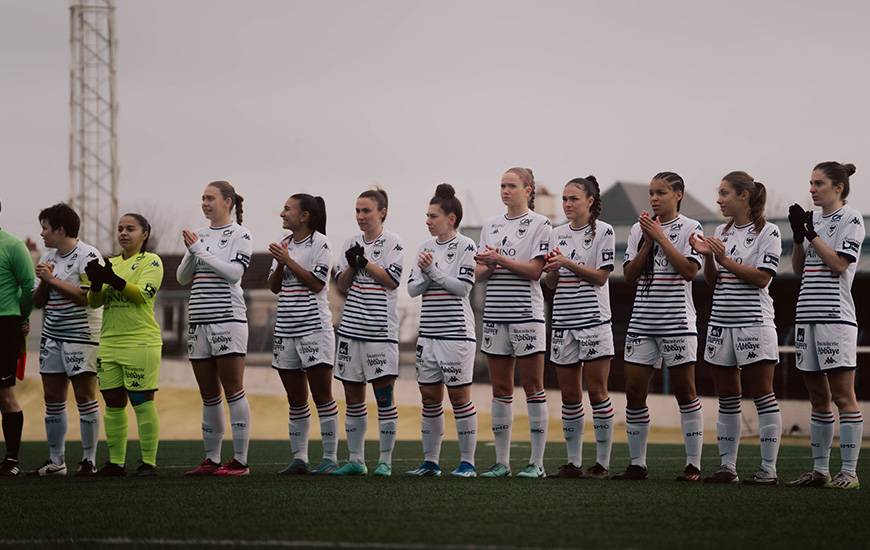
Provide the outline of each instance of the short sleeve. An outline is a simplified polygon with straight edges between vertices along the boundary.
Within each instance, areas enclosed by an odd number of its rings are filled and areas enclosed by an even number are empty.
[[[545,256],[550,252],[550,241],[552,230],[551,223],[545,218],[537,227],[533,235],[532,244],[533,249],[529,252],[532,259]]]
[[[596,269],[607,269],[612,271],[614,267],[615,235],[611,227],[601,228],[603,232],[598,236],[599,244],[596,253]]]
[[[321,242],[317,243],[318,249],[313,255],[312,260],[311,272],[314,277],[324,283],[328,281],[330,269],[332,264],[332,259],[331,250],[328,242],[325,239]]]
[[[156,254],[151,254],[145,259],[147,260],[140,273],[137,284],[146,300],[147,301],[153,301],[158,291],[162,284],[164,273],[162,261]]]
[[[835,252],[841,256],[845,257],[851,262],[855,262],[860,256],[861,247],[865,236],[865,228],[863,218],[853,211],[845,221],[845,225],[841,231],[841,236],[835,244]]]
[[[782,252],[782,247],[780,231],[774,224],[767,227],[761,236],[758,245],[758,253],[756,258],[755,267],[759,269],[771,273],[774,277],[777,273],[780,259]]]
[[[628,238],[626,249],[623,260],[623,265],[624,265],[630,262],[637,256],[640,240],[640,233],[641,235],[640,225],[636,223],[631,227]]]
[[[689,260],[694,262],[699,266],[703,267],[703,257],[691,244],[691,236],[696,234],[703,236],[703,227],[698,223],[697,223],[687,231],[684,237],[685,241],[683,245],[683,255]]]
[[[249,268],[251,260],[253,248],[252,239],[250,233],[247,228],[240,227],[238,231],[238,236],[235,241],[234,245],[235,245],[230,258],[230,262],[236,262],[242,264],[245,270]]]
[[[384,254],[383,266],[389,275],[397,284],[400,283],[403,270],[403,259],[404,255],[402,243],[396,238],[390,240],[389,245],[389,249],[385,255]]]

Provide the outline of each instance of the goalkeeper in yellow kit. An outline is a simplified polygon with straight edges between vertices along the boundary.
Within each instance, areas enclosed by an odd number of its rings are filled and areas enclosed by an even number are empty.
[[[109,461],[97,472],[97,476],[124,476],[128,430],[126,408],[128,400],[132,404],[137,420],[141,454],[141,463],[134,475],[146,477],[157,475],[156,460],[159,436],[159,421],[153,397],[157,389],[162,347],[161,331],[154,317],[154,303],[163,279],[163,265],[159,256],[145,250],[152,229],[146,219],[138,214],[127,213],[118,221],[118,240],[123,254],[108,259],[103,266],[96,259],[87,265],[86,272],[92,284],[87,298],[91,307],[104,307],[98,363],[99,386],[106,404],[104,422],[109,450]]]

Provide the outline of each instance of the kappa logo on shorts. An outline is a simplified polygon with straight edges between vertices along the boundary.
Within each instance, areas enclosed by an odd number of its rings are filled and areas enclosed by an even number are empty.
[[[674,361],[677,361],[685,359],[683,355],[678,353],[674,357]]]
[[[758,356],[757,355],[754,351],[750,351],[747,355],[747,359],[757,359]]]
[[[825,364],[827,365],[831,365],[836,364],[837,360],[833,357],[835,356],[830,356],[825,360]]]
[[[593,347],[588,350],[586,354],[586,357],[591,357],[599,352]]]
[[[309,363],[313,362],[317,360],[317,356],[313,355],[310,355],[307,360]]]
[[[459,378],[455,376],[451,376],[448,381],[449,382],[458,382],[459,380]]]
[[[225,344],[223,344],[219,347],[219,351],[229,351],[230,348]]]
[[[530,351],[535,350],[535,345],[531,343],[527,343],[524,349],[524,351]]]

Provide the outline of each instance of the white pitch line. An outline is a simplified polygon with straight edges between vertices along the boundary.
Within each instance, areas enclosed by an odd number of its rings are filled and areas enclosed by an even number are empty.
[[[440,545],[434,544],[367,542],[282,540],[184,539],[139,539],[124,537],[115,538],[71,538],[0,540],[0,546],[24,546],[66,544],[176,546],[292,548],[343,548],[347,549],[396,550],[406,549],[415,550],[570,550],[566,548],[489,545],[461,544],[448,544]]]

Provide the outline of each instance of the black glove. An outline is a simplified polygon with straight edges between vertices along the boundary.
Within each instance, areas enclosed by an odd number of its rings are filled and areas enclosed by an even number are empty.
[[[350,267],[355,270],[358,269],[358,257],[364,255],[364,250],[362,246],[358,243],[354,243],[354,245],[345,251],[345,257]]]
[[[813,222],[813,214],[810,210],[810,212],[805,212],[804,223],[804,232],[806,236],[808,242],[812,242],[818,235],[814,229]]]
[[[106,284],[107,284],[120,292],[124,289],[127,283],[123,278],[114,273],[111,263],[107,261],[103,269],[103,276]]]
[[[100,265],[99,260],[93,259],[85,266],[85,272],[91,284],[91,290],[98,292],[101,290],[105,280],[102,266]]]
[[[802,244],[806,236],[805,221],[806,213],[802,207],[798,204],[794,204],[789,207],[789,213],[788,217],[793,233],[793,239],[795,244]]]

